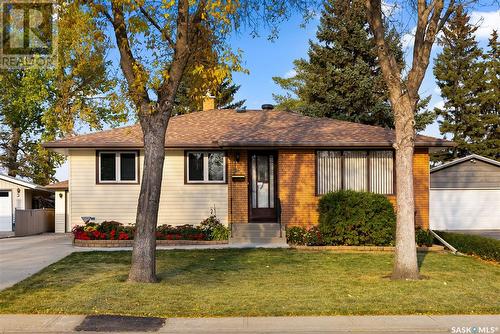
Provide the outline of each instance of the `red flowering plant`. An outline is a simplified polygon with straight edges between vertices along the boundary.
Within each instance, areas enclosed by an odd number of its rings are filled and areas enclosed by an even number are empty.
[[[83,225],[78,225],[73,228],[72,232],[75,239],[84,240],[127,240],[132,239],[135,231],[135,226],[124,226],[120,223],[115,221],[105,221],[99,224],[90,222]]]
[[[105,221],[99,224],[95,223],[87,223],[84,225],[78,225],[73,228],[72,232],[75,238],[81,240],[133,240],[136,226],[130,225],[125,226],[117,221]],[[200,226],[186,225],[176,226],[166,225],[157,226],[156,237],[159,240],[209,240],[209,233]]]
[[[157,240],[208,240],[207,234],[203,231],[201,227],[186,224],[186,225],[177,226],[167,225],[162,225],[157,228],[156,237]]]

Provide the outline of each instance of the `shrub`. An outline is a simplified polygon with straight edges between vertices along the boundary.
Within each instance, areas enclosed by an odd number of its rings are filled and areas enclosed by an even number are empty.
[[[156,240],[208,240],[208,237],[201,227],[190,225],[173,226],[169,225],[162,225],[157,227],[156,236]]]
[[[201,228],[206,234],[209,240],[229,240],[229,229],[221,223],[219,219],[217,218],[215,214],[211,214],[211,215],[200,223]]]
[[[447,242],[458,250],[459,252],[471,255],[475,255],[487,260],[500,262],[500,240],[473,235],[469,235],[457,233],[441,232],[441,231],[435,232]]]
[[[429,230],[425,230],[421,228],[417,228],[415,232],[416,242],[418,246],[427,246],[429,247],[433,245],[434,238],[433,237]]]
[[[287,228],[286,233],[287,243],[295,245],[311,245],[309,246],[318,245],[323,245],[323,239],[318,227],[315,226],[308,228],[301,227],[297,226]]]
[[[100,224],[97,224],[96,228],[101,232],[105,233],[109,233],[113,230],[120,230],[118,229],[124,225],[116,221],[105,221]]]
[[[343,191],[332,192],[325,195],[319,200],[319,230],[322,236],[324,243],[330,245],[390,245],[394,244],[396,218],[393,207],[389,200],[383,195],[366,192],[357,192],[349,190],[341,190]]]
[[[306,229],[302,227],[294,226],[293,227],[287,228],[286,231],[286,235],[287,243],[297,245],[305,245],[305,237]]]

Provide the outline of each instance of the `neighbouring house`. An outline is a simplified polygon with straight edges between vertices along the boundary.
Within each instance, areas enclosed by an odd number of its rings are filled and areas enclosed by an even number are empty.
[[[500,162],[474,154],[444,164],[431,169],[430,210],[430,228],[437,230],[486,230],[495,229],[500,230]]]
[[[68,223],[70,218],[70,209],[68,189],[68,180],[54,183],[45,186],[46,190],[47,189],[53,190],[55,194],[54,199],[55,204],[54,205],[55,212],[54,216],[55,224],[55,233],[62,233],[71,232],[71,228]]]
[[[158,224],[196,224],[208,216],[214,207],[222,223],[240,227],[248,223],[273,223],[283,226],[316,224],[318,220],[317,203],[321,194],[340,189],[350,189],[384,194],[395,204],[394,130],[331,119],[308,117],[290,112],[265,109],[261,110],[208,110],[172,117],[169,124],[165,146],[166,154]],[[76,136],[45,143],[45,147],[68,156],[69,170],[68,231],[72,225],[82,224],[82,217],[93,218],[97,221],[114,220],[126,223],[134,223],[143,165],[143,140],[140,125],[135,125],[89,134]],[[429,148],[454,145],[449,141],[423,136],[416,136],[414,162],[414,176],[417,224],[425,228],[429,227]]]
[[[21,210],[36,209],[48,206],[51,206],[53,192],[39,185],[6,175],[0,173],[0,232],[5,232],[14,231],[15,227],[15,214],[16,210]]]

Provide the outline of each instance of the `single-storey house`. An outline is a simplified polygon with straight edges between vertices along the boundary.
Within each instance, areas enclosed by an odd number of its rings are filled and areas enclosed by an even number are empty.
[[[446,163],[431,169],[430,210],[430,228],[437,230],[500,230],[500,162],[474,154]]]
[[[213,208],[223,224],[279,223],[284,226],[297,225],[315,225],[318,220],[317,203],[321,195],[333,190],[346,189],[375,192],[386,195],[394,204],[396,191],[395,186],[394,130],[325,118],[308,117],[291,112],[267,109],[261,110],[206,110],[172,117],[169,124],[165,146],[166,154],[158,224],[196,224],[208,217]],[[93,217],[96,221],[113,220],[129,224],[135,221],[143,161],[143,137],[139,124],[90,134],[75,136],[45,143],[45,147],[69,157],[69,227],[82,223],[82,217]],[[429,227],[429,148],[453,145],[449,141],[418,135],[415,142],[414,173],[417,225]]]
[[[40,208],[43,204],[39,200],[50,198],[53,192],[39,185],[6,175],[0,173],[0,232],[9,232],[14,230],[15,224],[15,210],[23,210]]]

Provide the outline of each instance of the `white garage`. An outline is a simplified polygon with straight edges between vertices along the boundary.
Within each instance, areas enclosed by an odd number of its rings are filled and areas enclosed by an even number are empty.
[[[0,232],[9,232],[14,230],[15,226],[15,209],[21,210],[38,208],[40,204],[40,199],[47,197],[53,192],[38,185],[6,175],[0,173]]]
[[[434,230],[500,230],[500,162],[477,155],[471,155],[431,169],[430,180],[430,228]]]
[[[4,191],[0,191],[0,232],[7,231],[12,231],[12,216],[13,212],[12,207],[12,200],[11,191],[7,190],[2,190]]]

